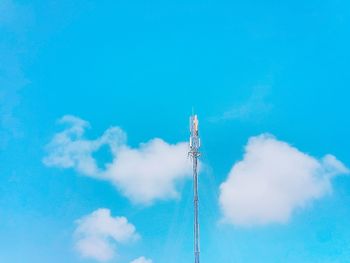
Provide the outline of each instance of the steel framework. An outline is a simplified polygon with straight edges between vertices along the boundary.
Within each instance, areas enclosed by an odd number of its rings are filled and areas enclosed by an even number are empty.
[[[194,262],[199,263],[200,253],[200,245],[199,241],[200,239],[199,226],[198,213],[199,209],[198,186],[198,159],[200,155],[199,149],[200,147],[200,140],[199,135],[198,124],[199,124],[197,115],[193,114],[190,118],[190,140],[189,145],[190,147],[189,154],[192,160],[193,170],[193,189],[194,211]]]

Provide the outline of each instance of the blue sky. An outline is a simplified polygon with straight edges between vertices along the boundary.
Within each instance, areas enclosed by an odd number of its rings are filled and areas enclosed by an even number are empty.
[[[350,182],[346,167],[350,167],[349,73],[350,47],[350,4],[344,0],[306,1],[70,1],[0,0],[0,262],[12,263],[99,262],[97,257],[84,257],[84,251],[76,247],[80,240],[100,240],[116,246],[116,255],[109,262],[129,262],[142,256],[155,262],[190,262],[192,258],[192,195],[191,180],[181,154],[189,137],[188,119],[193,107],[199,116],[202,145],[200,184],[201,260],[205,262],[294,262],[344,263],[350,258]],[[86,225],[95,224],[94,217],[110,222],[108,230],[86,231]],[[123,219],[122,229],[131,229],[125,241],[112,233]],[[83,129],[84,134],[69,133],[70,128]],[[104,132],[113,130],[111,137],[103,137]],[[64,140],[57,140],[56,134],[64,134]],[[82,128],[81,119],[89,123]]]

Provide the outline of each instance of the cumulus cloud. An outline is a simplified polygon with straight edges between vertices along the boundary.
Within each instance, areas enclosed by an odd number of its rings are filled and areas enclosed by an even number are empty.
[[[152,263],[153,261],[149,259],[146,259],[145,257],[141,257],[136,259],[132,261],[130,262],[132,263]]]
[[[117,157],[113,163],[109,165],[105,175],[119,188],[120,188],[124,195],[128,197],[135,202],[140,203],[151,203],[154,199],[175,198],[179,195],[175,187],[176,181],[190,174],[190,168],[187,156],[187,143],[182,143],[171,145],[160,139],[153,139],[147,143],[141,144],[139,148],[133,149],[126,146],[121,148],[117,153]]]
[[[46,148],[48,155],[42,159],[44,164],[51,167],[72,168],[84,175],[110,181],[127,197],[135,203],[145,204],[149,204],[158,199],[166,199],[179,197],[176,188],[176,183],[180,180],[189,176],[191,170],[189,161],[187,157],[188,148],[186,143],[170,144],[158,138],[153,139],[135,148],[128,146],[126,142],[126,134],[119,127],[113,127],[108,129],[98,138],[94,140],[86,139],[84,135],[85,131],[89,126],[87,122],[74,116],[66,115],[58,122],[67,126],[64,130],[56,134]],[[104,145],[109,146],[114,160],[110,163],[105,163],[103,167],[99,167],[93,153],[99,150]]]
[[[77,227],[74,234],[76,243],[75,244],[75,249],[79,252],[82,257],[93,259],[99,261],[108,261],[114,258],[116,254],[116,245],[122,243],[126,243],[137,240],[139,237],[134,226],[128,222],[128,220],[124,217],[112,217],[109,209],[98,209],[92,213],[76,221]]]
[[[74,116],[67,115],[59,120],[59,123],[67,125],[67,128],[61,132],[57,133],[46,147],[49,154],[43,160],[44,164],[48,166],[67,168],[74,168],[79,172],[85,175],[94,177],[101,177],[102,172],[98,167],[96,161],[92,155],[92,154],[98,150],[104,145],[108,145],[113,153],[115,152],[119,145],[124,144],[126,137],[124,133],[120,128],[114,127],[106,130],[102,136],[95,140],[89,140],[84,138],[85,129],[89,127],[89,123]]]
[[[336,175],[349,173],[349,170],[335,157],[331,155],[326,155],[321,159],[317,159],[284,142],[280,141],[269,135],[261,135],[259,136],[250,138],[245,148],[245,153],[243,159],[235,164],[232,168],[227,179],[220,187],[220,195],[219,202],[226,222],[238,225],[261,225],[271,223],[282,223],[287,222],[295,210],[303,207],[312,201],[318,199],[331,192],[332,188],[331,181]]]

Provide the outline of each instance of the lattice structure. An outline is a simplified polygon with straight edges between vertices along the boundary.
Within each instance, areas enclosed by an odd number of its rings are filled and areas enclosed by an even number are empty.
[[[189,154],[192,160],[193,166],[193,187],[194,209],[194,262],[199,263],[200,253],[200,246],[199,242],[200,238],[199,228],[198,213],[199,209],[198,188],[198,159],[200,155],[199,149],[200,147],[200,140],[199,135],[198,124],[199,124],[197,115],[193,114],[190,118],[190,140],[189,144],[190,148]]]

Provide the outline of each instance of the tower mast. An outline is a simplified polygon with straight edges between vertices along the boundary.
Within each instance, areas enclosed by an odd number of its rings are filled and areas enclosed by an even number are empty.
[[[200,155],[199,149],[200,147],[200,140],[199,135],[198,124],[199,124],[197,115],[193,114],[190,118],[190,143],[189,141],[190,148],[189,155],[191,156],[193,167],[193,187],[194,209],[194,262],[199,263],[200,248],[199,241],[200,237],[199,230],[198,211],[199,207],[198,208],[199,203],[198,194],[198,159]]]

